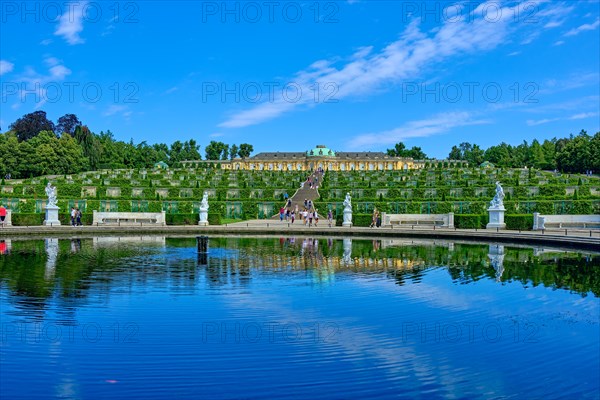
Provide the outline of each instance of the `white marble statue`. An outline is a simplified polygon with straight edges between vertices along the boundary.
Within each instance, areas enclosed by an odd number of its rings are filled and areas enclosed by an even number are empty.
[[[342,226],[349,227],[353,226],[352,225],[352,211],[351,198],[350,193],[347,193],[345,199],[343,203],[344,207],[343,214],[343,221]]]
[[[351,198],[350,193],[347,193],[345,199],[343,203],[344,207],[344,210],[348,209],[350,210],[352,209],[351,202]]]
[[[199,213],[199,222],[198,224],[202,226],[207,226],[209,225],[208,220],[208,211],[209,207],[208,200],[208,193],[206,190],[203,195],[203,197],[200,204]]]
[[[491,200],[490,205],[493,208],[503,208],[503,200],[505,196],[502,186],[501,186],[499,181],[497,181],[496,184],[496,193],[493,199]]]
[[[47,206],[54,207],[57,205],[56,187],[53,187],[49,181],[45,189],[45,192],[48,197],[48,201]]]
[[[204,210],[208,211],[209,207],[208,200],[208,193],[206,190],[203,195],[202,201],[201,201],[200,205],[200,209],[204,209]]]

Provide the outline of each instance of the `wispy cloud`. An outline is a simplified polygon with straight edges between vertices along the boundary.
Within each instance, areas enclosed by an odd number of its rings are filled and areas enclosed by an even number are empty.
[[[349,141],[348,145],[349,149],[370,148],[384,144],[388,145],[403,141],[407,139],[418,137],[426,137],[445,133],[457,127],[486,124],[490,121],[475,118],[473,114],[466,112],[453,112],[439,114],[427,119],[411,121],[398,128],[381,132],[364,134],[356,136]]]
[[[178,87],[172,87],[170,88],[163,93],[165,94],[169,94],[173,93],[178,90]]]
[[[4,60],[0,60],[0,76],[10,72],[14,69],[14,64]]]
[[[507,42],[512,33],[524,25],[516,24],[512,16],[521,11],[527,1],[514,6],[502,8],[498,13],[499,19],[491,23],[485,19],[485,13],[481,10],[487,5],[483,3],[460,21],[445,22],[441,26],[429,31],[422,31],[418,19],[413,20],[401,34],[399,38],[376,53],[372,47],[364,47],[340,63],[338,58],[317,61],[307,68],[296,73],[290,81],[302,89],[302,98],[287,102],[283,94],[276,94],[274,101],[259,104],[249,109],[235,112],[218,127],[235,128],[259,124],[278,117],[295,109],[314,107],[324,101],[314,102],[314,85],[332,84],[335,90],[334,98],[338,100],[350,97],[367,96],[388,90],[404,80],[420,79],[430,69],[453,58],[480,54],[493,49]]]
[[[54,33],[54,35],[63,37],[70,45],[81,44],[86,41],[80,37],[80,34],[83,30],[83,10],[87,3],[85,0],[81,2],[72,3],[70,7],[67,7],[64,14],[59,19],[59,24]]]
[[[597,117],[600,113],[596,112],[583,112],[585,113],[580,113],[565,117],[553,118],[549,118],[537,120],[527,120],[526,123],[529,126],[535,126],[549,123],[558,121],[573,120],[578,120],[590,118]]]
[[[590,24],[583,24],[576,28],[574,28],[567,32],[564,36],[568,37],[571,36],[575,36],[582,32],[594,30],[600,26],[600,18],[597,18],[596,21]]]
[[[510,57],[519,55],[520,54],[522,53],[519,51],[515,51],[510,53],[506,56],[510,56]]]
[[[17,77],[16,81],[17,81],[23,84],[25,88],[20,90],[20,98],[19,100],[22,104],[31,95],[35,96],[36,108],[39,108],[45,104],[48,98],[47,94],[46,85],[49,83],[56,83],[62,81],[73,72],[63,64],[62,61],[54,57],[47,57],[44,59],[44,63],[48,68],[48,73],[45,74],[39,73],[31,67],[26,67],[24,73]]]
[[[564,44],[565,42],[561,40],[557,41],[552,45],[556,46],[559,46]]]
[[[132,113],[129,109],[128,106],[114,104],[109,106],[103,114],[105,116],[112,116],[118,114],[127,119],[128,118],[132,115]]]

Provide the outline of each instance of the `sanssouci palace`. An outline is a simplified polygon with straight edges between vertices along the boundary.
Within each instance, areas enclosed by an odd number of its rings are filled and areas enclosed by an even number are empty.
[[[439,163],[457,164],[463,164],[465,161],[443,160],[415,160],[408,158],[390,156],[382,152],[336,152],[323,145],[317,145],[316,147],[305,152],[262,152],[246,159],[238,158],[231,160],[205,160],[183,161],[184,165],[195,165],[205,163],[219,163],[221,169],[236,170],[302,171],[310,171],[318,169],[337,171],[347,171],[358,170],[371,171],[424,169],[427,165]]]

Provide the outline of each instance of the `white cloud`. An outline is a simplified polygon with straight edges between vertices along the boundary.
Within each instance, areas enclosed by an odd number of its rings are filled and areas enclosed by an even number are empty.
[[[554,118],[550,118],[538,120],[527,120],[526,122],[528,126],[533,126],[545,124],[558,121],[571,120],[577,120],[590,118],[597,117],[600,113],[598,112],[585,112],[581,113],[575,114],[568,117]]]
[[[112,116],[116,114],[120,114],[125,118],[129,117],[132,113],[133,112],[129,111],[127,106],[121,105],[117,105],[113,104],[112,106],[111,104],[103,114],[105,116]]]
[[[48,67],[48,74],[41,74],[31,67],[26,67],[24,73],[16,79],[25,88],[20,90],[19,97],[19,102],[26,102],[26,99],[33,97],[36,103],[35,108],[39,108],[47,102],[48,97],[46,86],[50,83],[55,84],[63,80],[73,72],[70,69],[63,65],[61,60],[53,57],[45,57],[44,62]]]
[[[554,118],[550,119],[532,120],[527,120],[526,123],[529,126],[535,126],[544,124],[557,121],[561,119],[559,118]]]
[[[564,41],[560,40],[558,41],[557,41],[552,45],[556,46],[559,46],[565,43]]]
[[[216,138],[226,136],[222,133],[213,133],[209,135],[209,137],[214,138]]]
[[[0,60],[0,76],[10,72],[14,69],[14,64],[4,60]]]
[[[394,129],[376,133],[370,133],[359,135],[351,139],[348,145],[350,149],[359,149],[370,148],[376,146],[393,144],[410,138],[421,137],[426,137],[445,133],[454,128],[458,127],[490,123],[488,121],[475,119],[471,113],[465,112],[451,112],[436,115],[428,119],[418,120],[409,122],[400,127]]]
[[[600,26],[600,18],[597,18],[596,21],[590,24],[583,24],[576,28],[574,28],[567,32],[564,36],[568,37],[569,36],[575,36],[582,32],[587,31],[594,30]]]
[[[46,46],[52,43],[54,41],[51,39],[45,39],[40,42],[40,44]]]
[[[510,57],[515,56],[521,54],[521,52],[519,51],[515,51],[510,53],[506,56],[512,56]]]
[[[413,20],[401,34],[400,38],[377,52],[373,52],[371,47],[363,47],[338,66],[334,60],[320,60],[313,63],[307,68],[297,72],[290,81],[302,89],[302,97],[293,101],[286,100],[281,92],[277,92],[274,101],[266,102],[254,106],[249,109],[236,112],[218,126],[229,128],[250,126],[268,121],[300,107],[313,107],[323,102],[323,95],[318,102],[314,100],[314,84],[324,85],[330,82],[333,86],[330,92],[320,94],[333,94],[327,98],[337,100],[350,97],[365,96],[388,90],[403,81],[410,81],[422,78],[426,72],[437,64],[447,63],[453,58],[475,56],[495,48],[507,42],[512,33],[526,24],[516,24],[513,17],[517,12],[521,12],[527,1],[512,7],[504,7],[498,12],[499,18],[493,22],[486,20],[482,12],[473,11],[473,15],[463,16],[461,21],[447,21],[440,26],[430,31],[422,31],[418,19]]]
[[[81,44],[85,42],[85,40],[81,38],[79,34],[83,31],[83,9],[87,3],[86,1],[80,2],[70,3],[70,7],[66,7],[65,13],[59,18],[59,24],[54,33],[54,35],[63,37],[70,45]]]
[[[597,112],[589,112],[585,113],[580,113],[573,115],[568,118],[570,120],[574,120],[590,118],[598,116],[600,114]]]
[[[165,91],[164,94],[169,94],[173,93],[178,90],[178,87],[171,87],[171,88]]]

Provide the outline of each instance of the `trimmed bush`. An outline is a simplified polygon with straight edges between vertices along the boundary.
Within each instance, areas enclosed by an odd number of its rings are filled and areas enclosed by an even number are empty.
[[[532,230],[533,226],[533,214],[518,214],[516,215],[505,215],[506,228],[510,230]]]
[[[12,216],[12,224],[15,226],[35,226],[42,225],[44,218],[44,214],[36,213],[13,213]]]
[[[487,215],[473,214],[456,214],[454,217],[454,223],[456,228],[461,229],[481,229],[485,228],[488,219]]]
[[[208,219],[209,225],[221,225],[221,215],[216,213],[209,213],[208,215]]]
[[[166,214],[166,221],[167,225],[197,225],[199,220],[199,215],[195,213],[193,214]]]

